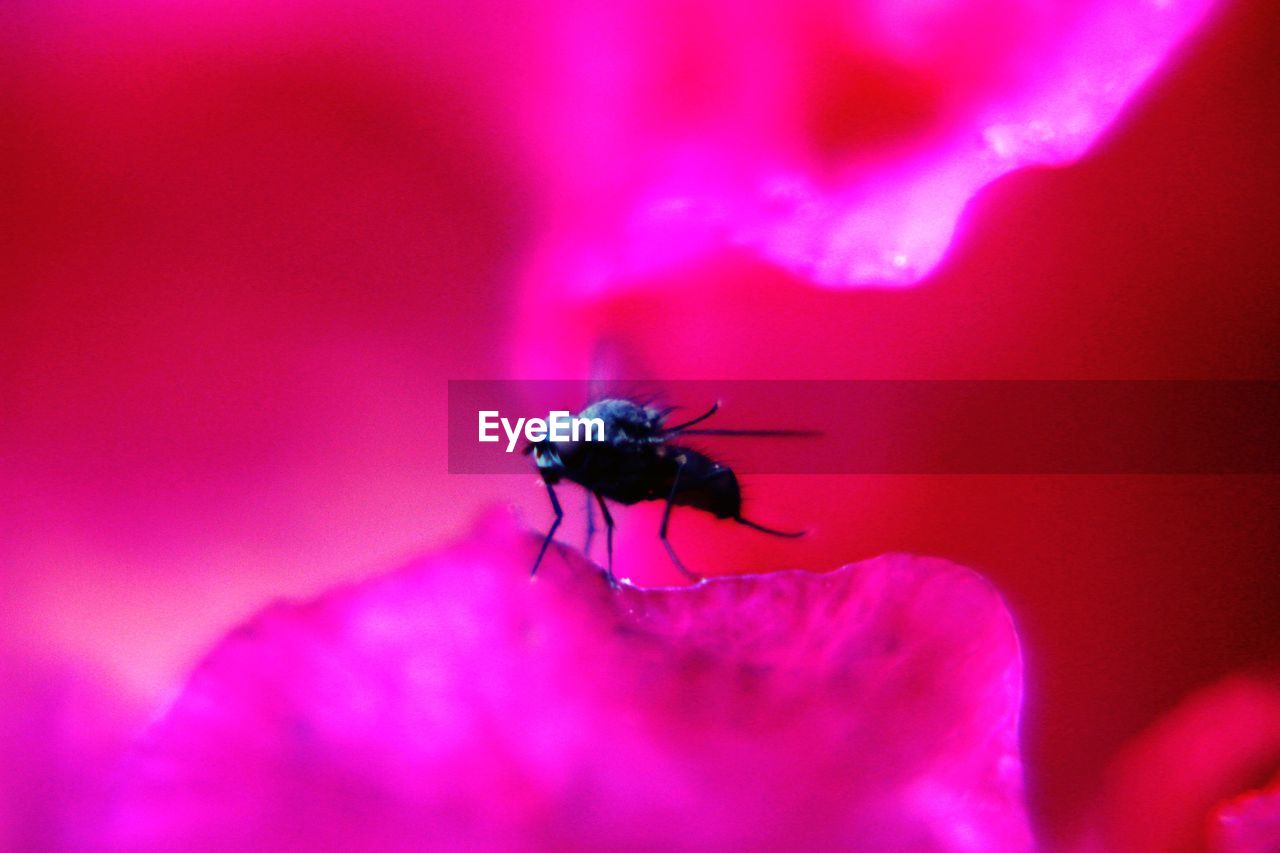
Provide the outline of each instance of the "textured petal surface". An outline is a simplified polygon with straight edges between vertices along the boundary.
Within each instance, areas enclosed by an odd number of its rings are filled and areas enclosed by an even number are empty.
[[[133,766],[113,827],[116,841],[130,847],[186,848],[211,843],[276,848],[314,843],[390,846],[450,845],[610,847],[874,844],[879,849],[1015,850],[1029,847],[1017,738],[1022,668],[1016,635],[1000,597],[980,575],[945,561],[892,554],[823,574],[796,571],[714,580],[689,588],[609,590],[595,567],[553,550],[534,583],[526,576],[537,542],[494,519],[469,541],[382,578],[333,592],[310,604],[278,604],[227,637],[198,669]]]

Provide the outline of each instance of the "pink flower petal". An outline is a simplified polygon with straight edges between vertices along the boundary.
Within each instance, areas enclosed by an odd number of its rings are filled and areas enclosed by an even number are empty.
[[[793,2],[754,5],[749,15],[723,0],[687,4],[564,4],[536,104],[535,138],[541,138],[545,168],[559,183],[551,213],[558,231],[548,239],[534,293],[597,294],[727,247],[741,247],[811,280],[834,287],[915,283],[939,263],[962,210],[979,188],[1013,169],[1032,164],[1063,164],[1079,158],[1208,11],[1210,0],[1080,0],[1035,3],[971,0],[910,4],[879,0],[851,3]]]
[[[552,551],[534,583],[527,575],[538,542],[494,521],[469,541],[393,573],[302,604],[278,604],[227,637],[198,669],[133,768],[113,829],[127,847],[178,849],[209,842],[260,849],[304,845],[550,847],[566,848],[883,845],[944,850],[1018,850],[1031,845],[1022,800],[1017,734],[1022,669],[1017,638],[999,595],[975,573],[941,560],[891,554],[824,574],[793,572],[714,580],[689,588],[609,590],[598,571],[571,554]]]
[[[1277,778],[1267,790],[1251,792],[1220,807],[1214,816],[1210,834],[1210,848],[1217,853],[1272,853],[1280,848],[1280,778]]]
[[[1254,851],[1245,841],[1267,831],[1267,801],[1247,806],[1241,801],[1213,819],[1214,809],[1267,778],[1280,763],[1280,684],[1264,678],[1234,676],[1192,694],[1127,746],[1112,765],[1089,836],[1078,849],[1140,853],[1203,849],[1210,839],[1223,840],[1222,850]],[[1231,827],[1223,821],[1247,811],[1247,826]],[[1235,848],[1227,840],[1240,841]]]
[[[33,649],[26,643],[13,643],[0,628],[0,851],[97,849],[96,831],[109,800],[110,781],[118,760],[141,727],[142,710],[115,691],[102,675],[80,664],[57,659],[46,650]]]

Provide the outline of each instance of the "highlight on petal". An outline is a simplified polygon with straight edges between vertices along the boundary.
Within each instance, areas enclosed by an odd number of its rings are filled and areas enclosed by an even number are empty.
[[[753,5],[750,16],[723,0],[687,4],[563,4],[531,127],[557,191],[551,215],[557,231],[546,241],[541,269],[531,286],[541,295],[561,289],[583,296],[617,287],[713,251],[739,246],[828,287],[910,285],[925,276],[943,257],[962,209],[979,188],[1013,169],[1032,164],[1069,164],[1090,146],[1210,8],[1212,0],[1093,0],[1026,3],[1009,0],[949,0],[919,5],[880,0],[853,3],[785,2]]]
[[[113,841],[131,849],[183,849],[212,840],[231,848],[475,846],[515,848],[805,848],[858,845],[874,849],[1020,850],[1032,844],[1023,806],[1018,734],[1022,663],[1011,620],[998,594],[978,574],[942,560],[892,554],[822,574],[798,571],[711,580],[692,587],[609,590],[597,568],[566,552],[552,552],[532,582],[528,573],[538,542],[493,519],[456,547],[307,604],[277,604],[225,638],[202,664],[135,760],[112,824]]]

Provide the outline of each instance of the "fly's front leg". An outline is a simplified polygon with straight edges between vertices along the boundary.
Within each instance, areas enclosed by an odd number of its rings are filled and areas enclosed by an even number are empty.
[[[602,495],[596,494],[595,496],[599,504],[606,526],[607,556],[607,581],[613,588],[618,586],[613,570],[613,545],[614,521]]]
[[[586,491],[586,531],[585,542],[583,550],[585,556],[590,560],[590,553],[595,531],[594,493]]]
[[[531,576],[535,575],[542,559],[557,530],[563,519],[564,514],[554,490],[550,483],[545,483],[547,491],[556,517],[547,533],[531,571]]]
[[[668,530],[670,517],[684,467],[683,460],[677,468],[664,510],[659,536],[670,558],[679,571],[687,578],[694,581],[700,581],[701,577],[687,569],[676,554],[668,538]]]

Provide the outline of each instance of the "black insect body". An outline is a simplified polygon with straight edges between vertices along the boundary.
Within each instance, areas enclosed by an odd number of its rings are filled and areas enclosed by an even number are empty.
[[[667,537],[672,507],[685,505],[772,535],[791,538],[804,534],[771,529],[742,517],[741,492],[737,478],[730,468],[697,451],[670,442],[682,435],[744,435],[791,436],[812,434],[786,430],[695,430],[690,428],[712,416],[718,409],[718,403],[698,418],[670,427],[665,422],[670,412],[623,399],[606,399],[590,405],[577,416],[581,419],[598,418],[604,422],[604,441],[537,441],[523,448],[526,454],[533,453],[556,515],[532,568],[535,573],[564,516],[553,485],[565,479],[586,488],[588,517],[587,550],[594,532],[592,498],[598,503],[606,524],[608,560],[607,577],[610,585],[616,585],[612,564],[612,538],[614,523],[606,501],[627,505],[658,499],[666,502],[659,537],[676,567],[691,580],[699,579],[679,559]]]

